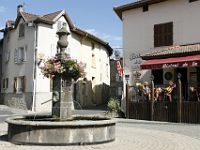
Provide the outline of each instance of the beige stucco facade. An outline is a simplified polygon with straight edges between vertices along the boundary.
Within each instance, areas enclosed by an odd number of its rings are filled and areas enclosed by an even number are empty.
[[[155,51],[157,48],[154,47],[154,25],[166,23],[173,22],[173,45],[171,46],[199,43],[200,39],[200,31],[197,29],[200,25],[199,15],[200,13],[200,1],[191,2],[191,3],[187,0],[169,0],[156,2],[155,0],[148,0],[143,3],[148,3],[148,10],[144,12],[142,6],[143,1],[136,2],[129,5],[129,4],[113,8],[122,21],[123,27],[123,38],[124,60],[124,75],[130,75],[130,77],[128,81],[129,85],[135,85],[137,81],[142,83],[145,81],[151,82],[151,70],[141,70],[140,65],[144,62],[139,55],[141,55]],[[163,84],[167,84],[169,80],[166,80],[164,76],[166,72],[171,72],[173,75],[171,80],[177,80],[177,73],[176,69],[169,68],[167,69],[163,69],[163,74],[160,75],[163,76]],[[187,83],[185,84],[190,84],[190,82],[194,82],[190,77],[193,72],[197,72],[196,67],[187,67]],[[139,80],[135,78],[136,71],[140,71],[138,72],[141,73]],[[124,89],[126,83],[125,76],[124,77]],[[124,98],[126,95],[125,90],[124,92]],[[125,110],[125,104],[124,107]]]
[[[134,64],[135,60],[141,60],[137,58],[134,60],[134,54],[138,55],[139,54],[143,54],[149,52],[154,51],[154,25],[157,24],[165,23],[169,22],[173,22],[173,45],[182,45],[186,44],[199,43],[200,35],[200,31],[197,29],[200,25],[200,20],[198,20],[200,12],[200,1],[192,2],[194,3],[189,3],[188,0],[170,0],[150,5],[149,6],[149,10],[145,12],[142,11],[142,7],[125,11],[122,13],[123,33],[124,62],[124,73],[130,75],[130,84],[134,84],[134,78],[133,74],[136,69],[136,65]],[[145,74],[147,72],[143,70],[141,78],[142,82],[150,80],[150,76]],[[150,72],[147,73],[150,74]]]

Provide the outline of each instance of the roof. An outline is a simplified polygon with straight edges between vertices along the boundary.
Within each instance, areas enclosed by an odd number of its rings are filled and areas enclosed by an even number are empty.
[[[113,8],[116,13],[121,20],[122,20],[122,12],[129,10],[134,9],[145,6],[145,5],[149,5],[162,2],[164,1],[168,1],[166,0],[142,0],[135,2],[131,3],[116,7]]]
[[[141,55],[141,58],[145,60],[153,59],[158,58],[163,58],[172,57],[183,56],[196,54],[200,54],[200,43],[195,44],[179,45],[175,46],[161,47],[154,49],[154,51],[152,52]]]
[[[91,34],[79,28],[76,27],[72,29],[72,31],[80,35],[82,35],[90,38],[99,43],[103,45],[108,49],[109,55],[112,55],[113,51],[114,50],[110,47],[109,43]]]
[[[101,44],[106,47],[109,53],[109,55],[112,55],[113,50],[110,46],[108,42],[106,42],[103,40],[83,30],[79,28],[74,26],[70,18],[66,12],[65,10],[61,10],[59,11],[58,11],[51,13],[40,16],[38,15],[28,13],[23,11],[19,12],[19,13],[15,21],[12,21],[8,22],[9,26],[9,28],[6,27],[6,29],[0,29],[0,32],[4,32],[8,29],[15,29],[14,28],[14,24],[16,29],[17,24],[18,25],[20,18],[23,18],[25,22],[28,22],[43,23],[52,25],[53,24],[62,16],[64,16],[68,23],[71,31],[77,34],[82,36],[86,36],[91,39]],[[13,24],[12,26],[10,25]]]

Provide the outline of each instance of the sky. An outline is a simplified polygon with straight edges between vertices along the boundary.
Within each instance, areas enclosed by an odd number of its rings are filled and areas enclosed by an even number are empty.
[[[91,33],[110,43],[111,47],[115,49],[116,48],[122,48],[122,22],[113,10],[113,7],[118,6],[136,1],[134,0],[0,0],[0,29],[4,28],[6,20],[16,20],[16,9],[18,4],[23,4],[26,12],[34,14],[41,15],[51,13],[60,10],[65,10],[71,19],[74,25]],[[0,33],[0,38],[2,38],[2,33]]]

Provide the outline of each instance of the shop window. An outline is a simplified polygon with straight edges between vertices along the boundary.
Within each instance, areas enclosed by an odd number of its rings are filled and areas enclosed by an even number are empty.
[[[154,47],[167,46],[173,45],[173,23],[171,22],[169,23],[167,23],[154,25]]]

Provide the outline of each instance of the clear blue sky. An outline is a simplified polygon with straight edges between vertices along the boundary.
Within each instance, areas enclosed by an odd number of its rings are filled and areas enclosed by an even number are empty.
[[[16,9],[17,5],[25,3],[25,11],[31,13],[40,15],[49,13],[54,12],[60,10],[66,10],[72,21],[76,26],[88,31],[101,38],[109,42],[113,48],[118,47],[122,47],[122,22],[118,17],[113,10],[113,7],[129,3],[136,0],[0,0],[0,28],[3,28],[7,19],[15,20],[16,16]],[[0,37],[1,39],[2,35],[1,33]]]

